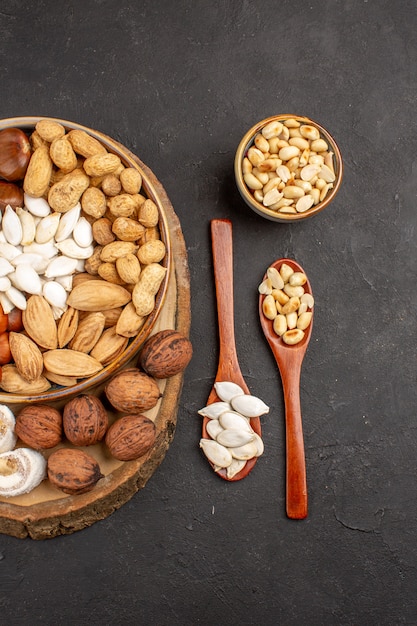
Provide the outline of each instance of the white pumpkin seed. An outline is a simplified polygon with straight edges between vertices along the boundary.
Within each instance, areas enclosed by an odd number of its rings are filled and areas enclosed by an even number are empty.
[[[42,294],[49,304],[54,307],[63,308],[66,306],[67,297],[67,293],[62,285],[55,281],[48,281],[43,285]]]
[[[14,258],[20,254],[21,254],[21,250],[20,247],[15,246],[7,242],[0,242],[0,257],[4,258],[11,262]]]
[[[5,293],[14,306],[21,310],[26,310],[26,299],[24,294],[14,286],[11,286]]]
[[[56,242],[60,242],[70,237],[78,220],[80,216],[81,210],[81,205],[82,204],[78,203],[64,214],[61,217],[60,221],[55,237]]]
[[[78,246],[72,237],[56,243],[57,248],[66,256],[78,259],[86,259],[93,255],[94,250],[94,246],[92,245],[85,247]]]
[[[252,432],[243,430],[239,428],[229,428],[223,430],[219,434],[216,439],[218,443],[229,448],[233,448],[242,446],[248,443],[254,439],[254,433]]]
[[[209,421],[208,421],[206,425],[206,430],[210,437],[215,440],[220,433],[223,429],[218,420],[217,419],[213,419]]]
[[[262,439],[256,432],[254,442],[256,443],[257,447],[257,452],[255,456],[258,457],[262,455],[264,451],[264,444]]]
[[[27,253],[22,253],[13,259],[11,265],[16,267],[21,264],[30,265],[38,274],[42,274],[45,270],[49,262],[49,259],[42,256],[41,254],[35,253],[25,252]]]
[[[45,243],[38,243],[35,241],[27,246],[23,246],[23,253],[34,253],[39,254],[46,258],[50,259],[57,255],[59,251],[55,244],[53,240],[51,240]]]
[[[18,246],[22,242],[23,231],[21,222],[18,216],[13,208],[9,205],[7,205],[4,212],[2,223],[2,228],[7,242],[14,246]]]
[[[242,396],[237,396],[231,400],[231,404],[233,409],[239,413],[249,418],[260,416],[269,413],[269,407],[259,398],[252,395],[246,394]]]
[[[8,260],[4,258],[0,258],[0,276],[5,276],[14,270],[13,266]]]
[[[32,215],[40,217],[44,217],[50,213],[51,211],[50,207],[47,201],[43,198],[38,198],[32,197],[25,193],[24,196],[24,204],[26,208]]]
[[[11,312],[15,306],[11,301],[6,294],[7,293],[0,292],[0,303],[2,307],[4,314],[7,314]]]
[[[56,276],[55,281],[62,285],[64,287],[65,291],[69,292],[72,290],[73,280],[73,275],[71,274],[72,275]]]
[[[255,457],[258,451],[258,447],[254,438],[253,440],[243,445],[238,447],[230,448],[230,452],[233,458],[240,460],[248,460]]]
[[[61,215],[60,213],[54,212],[41,219],[36,227],[35,242],[41,244],[46,243],[53,239],[57,231]]]
[[[214,386],[216,393],[221,400],[226,402],[230,402],[231,398],[238,395],[244,394],[243,390],[240,386],[235,383],[227,381],[220,382],[215,382]]]
[[[240,429],[246,432],[252,433],[253,432],[248,419],[238,412],[229,410],[230,411],[226,411],[219,416],[219,422],[223,429],[231,428]]]
[[[6,292],[12,285],[10,279],[7,277],[9,276],[1,276],[0,279],[0,291],[2,292]]]
[[[218,419],[221,413],[230,409],[230,404],[226,402],[220,401],[222,402],[215,402],[199,410],[198,414],[204,417],[211,419]]]
[[[42,285],[41,280],[38,274],[32,266],[23,264],[18,264],[14,273],[15,281],[15,285],[21,290],[27,293],[32,294],[40,294],[42,290]]]
[[[63,276],[72,274],[75,270],[78,264],[78,260],[64,255],[59,255],[61,256],[54,257],[48,264],[45,270],[44,274],[46,278],[55,278],[59,276]]]
[[[83,215],[78,220],[74,228],[73,233],[73,237],[75,242],[81,247],[86,247],[90,246],[93,242],[92,226]]]
[[[22,232],[21,245],[25,246],[30,244],[35,240],[36,226],[34,216],[27,210],[20,207],[16,207],[16,213],[18,216],[21,223],[22,228]]]
[[[245,460],[233,459],[231,464],[227,467],[226,472],[227,478],[230,479],[234,478],[245,466],[246,465],[246,461]]]
[[[229,466],[232,462],[232,455],[230,451],[225,447],[220,444],[216,441],[202,438],[199,444],[208,460],[212,462],[216,466],[220,468],[225,468]]]

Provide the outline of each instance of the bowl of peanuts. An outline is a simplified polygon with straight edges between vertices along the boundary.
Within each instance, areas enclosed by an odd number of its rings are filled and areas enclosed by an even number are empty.
[[[343,176],[343,162],[339,147],[329,132],[318,123],[306,117],[286,114],[269,117],[259,122],[246,132],[239,144],[235,155],[234,168],[237,187],[245,203],[258,214],[271,221],[280,222],[292,222],[303,220],[319,213],[333,201],[340,188]]]
[[[110,377],[132,361],[153,329],[162,309],[167,291],[171,264],[171,250],[169,228],[157,182],[151,171],[123,145],[104,134],[74,122],[49,117],[17,117],[0,120],[0,404],[15,406],[36,403],[64,404],[69,398],[101,388]]]

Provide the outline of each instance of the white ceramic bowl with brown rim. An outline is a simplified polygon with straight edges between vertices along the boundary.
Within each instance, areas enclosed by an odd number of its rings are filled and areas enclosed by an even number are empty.
[[[340,149],[332,136],[323,126],[307,117],[289,114],[283,114],[269,117],[257,123],[246,132],[239,144],[235,155],[234,170],[237,187],[245,203],[255,212],[268,220],[282,223],[301,221],[316,215],[330,205],[335,198],[341,186],[343,175],[343,163]],[[290,180],[282,180],[276,185],[275,202],[269,205],[271,194],[266,198],[265,185],[269,184],[267,190],[274,189],[274,182],[270,182],[271,178],[278,175],[272,162],[265,165],[265,170],[260,177],[264,179],[260,184],[253,183],[258,189],[251,188],[245,181],[247,170],[255,167],[255,179],[259,173],[255,159],[253,164],[248,160],[248,150],[256,148],[256,143],[262,147],[268,139],[262,135],[266,127],[272,128],[278,123],[283,125],[283,132],[278,135],[271,152],[264,148],[263,157],[258,154],[259,160],[277,159],[278,164],[287,166],[291,159],[295,159],[290,166]],[[287,185],[291,187],[310,182],[308,179],[294,185],[294,177],[299,179],[301,169],[313,161],[320,161],[322,156],[330,166],[333,175],[326,171],[328,181],[324,181],[328,187],[323,192],[323,182],[320,190],[321,198],[316,196],[313,204],[307,209],[300,204],[300,211],[295,208],[298,198],[287,198],[284,189]],[[293,146],[292,139],[299,135],[301,127],[306,127],[305,136],[300,135],[310,143],[305,153],[301,146],[298,156],[292,157],[287,161],[279,158],[279,151],[287,144]],[[323,140],[328,149],[317,153],[310,147],[314,138]],[[308,185],[304,185],[304,196],[309,194]],[[295,200],[290,208],[285,206],[290,199]],[[308,127],[312,128],[312,139],[308,138]],[[303,159],[300,165],[296,163],[296,158]],[[316,186],[313,177],[311,187]],[[311,202],[307,197],[307,206]],[[289,197],[292,190],[288,190]]]
[[[127,347],[111,362],[96,374],[88,378],[80,379],[75,385],[68,387],[63,387],[52,384],[50,389],[42,393],[31,395],[14,394],[0,390],[0,403],[8,406],[14,411],[27,404],[34,403],[46,403],[59,406],[63,406],[69,399],[82,393],[89,393],[103,387],[106,381],[120,369],[133,359],[151,332],[157,320],[163,306],[168,285],[171,265],[171,249],[169,229],[162,202],[148,173],[143,170],[138,159],[125,147],[113,139],[100,132],[74,122],[55,118],[33,117],[15,117],[0,120],[0,131],[10,128],[20,128],[29,136],[33,131],[37,122],[43,119],[51,119],[63,125],[67,132],[74,129],[83,130],[103,144],[107,151],[120,157],[122,164],[126,167],[132,167],[139,171],[142,177],[142,184],[141,193],[154,202],[158,208],[159,216],[158,226],[161,240],[165,243],[166,253],[160,264],[166,268],[166,275],[156,295],[154,309],[147,317],[143,326],[137,335],[129,340]]]

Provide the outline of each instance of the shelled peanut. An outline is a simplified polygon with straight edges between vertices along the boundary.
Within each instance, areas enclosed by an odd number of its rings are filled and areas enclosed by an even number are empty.
[[[303,213],[324,200],[336,181],[333,153],[327,141],[321,134],[317,127],[292,118],[281,121],[271,121],[256,134],[252,145],[248,148],[242,163],[243,180],[257,202],[270,210],[290,214]]]
[[[310,324],[313,317],[314,297],[305,290],[304,286],[307,282],[307,278],[304,272],[296,271],[286,263],[282,263],[279,269],[272,267],[267,268],[266,277],[258,287],[259,293],[265,296],[262,302],[262,311],[264,316],[273,322],[273,330],[287,345],[294,345],[300,342],[304,336],[304,332]]]
[[[21,310],[23,327],[13,337],[15,348],[3,361],[2,389],[15,393],[26,393],[47,390],[52,382],[67,386],[100,370],[122,352],[131,338],[136,336],[155,307],[155,297],[167,274],[166,258],[167,250],[159,229],[159,211],[157,205],[143,192],[141,172],[134,167],[125,166],[119,156],[109,152],[103,144],[84,130],[67,130],[56,120],[43,119],[39,121],[30,137],[31,154],[24,176],[13,184],[24,192],[22,206],[7,205],[3,210],[0,237],[0,314],[9,317],[16,308]],[[42,375],[33,378],[34,365],[27,360],[21,364],[16,356],[27,336],[39,372],[39,353],[43,363]],[[0,336],[0,346],[11,343],[7,325]]]

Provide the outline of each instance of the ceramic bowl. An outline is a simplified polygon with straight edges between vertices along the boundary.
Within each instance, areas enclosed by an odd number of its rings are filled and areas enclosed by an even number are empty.
[[[301,221],[318,214],[334,200],[340,188],[343,175],[343,162],[339,147],[334,139],[328,131],[318,123],[306,117],[286,114],[273,116],[260,121],[246,132],[239,144],[235,155],[234,166],[235,178],[238,189],[245,203],[255,212],[268,220],[278,222],[292,222]],[[291,136],[299,133],[299,129],[303,126],[310,126],[318,130],[320,137],[327,143],[328,151],[333,153],[331,159],[334,172],[334,180],[330,182],[331,187],[323,199],[306,210],[290,213],[283,210],[270,208],[264,205],[263,190],[259,190],[256,198],[253,192],[245,182],[242,166],[250,148],[255,147],[255,138],[262,134],[263,129],[268,125],[272,125],[276,122],[280,122],[287,128],[286,135],[290,134],[289,140]],[[278,137],[285,139],[285,135],[281,133]]]
[[[73,122],[54,118],[46,118],[55,120],[63,125],[67,131],[74,129],[83,130],[102,143],[108,151],[119,156],[123,164],[127,167],[132,167],[138,170],[142,177],[142,184],[141,193],[156,203],[159,213],[159,226],[160,236],[166,247],[166,256],[160,263],[167,268],[166,276],[160,287],[155,299],[155,308],[147,318],[145,323],[137,336],[131,339],[123,352],[97,374],[89,378],[81,379],[74,385],[70,387],[61,387],[53,384],[47,392],[31,395],[13,394],[0,390],[0,403],[5,404],[15,411],[22,406],[33,403],[46,403],[57,406],[63,406],[69,399],[82,393],[91,393],[102,388],[107,380],[121,368],[132,361],[151,332],[157,320],[163,306],[168,285],[171,263],[171,245],[167,220],[164,212],[163,203],[156,190],[151,178],[148,174],[150,169],[145,172],[139,159],[125,147],[116,141],[100,132]],[[45,118],[35,117],[17,117],[0,120],[0,131],[7,128],[18,127],[23,130],[30,136],[38,121]]]

